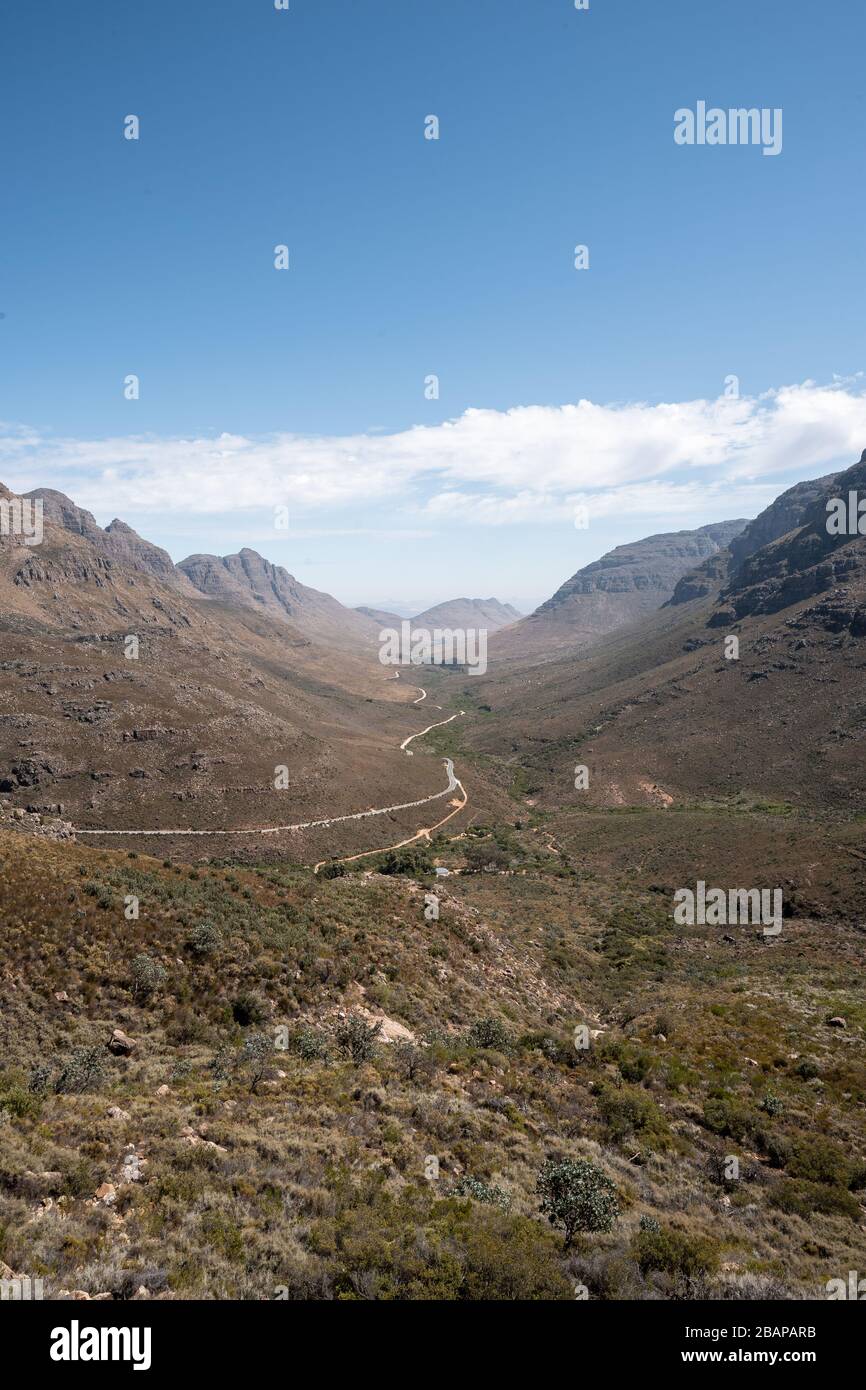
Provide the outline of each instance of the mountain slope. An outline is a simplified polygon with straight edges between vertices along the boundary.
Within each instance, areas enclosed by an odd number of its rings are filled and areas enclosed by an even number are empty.
[[[377,638],[378,630],[373,620],[355,610],[346,608],[331,596],[303,585],[282,567],[272,564],[252,549],[244,548],[238,554],[221,557],[210,555],[193,555],[180,562],[177,568],[202,595],[238,605],[256,608],[280,620],[289,620],[300,630],[315,640],[338,645],[371,646]]]
[[[578,571],[543,605],[496,640],[492,649],[493,660],[546,661],[564,649],[586,647],[618,628],[635,623],[662,606],[670,598],[679,579],[706,558],[723,551],[748,523],[741,520],[711,524],[693,531],[660,534],[620,546]]]
[[[476,698],[493,712],[466,734],[482,752],[515,757],[545,805],[621,805],[679,804],[694,797],[730,798],[748,793],[803,806],[834,808],[848,814],[866,811],[866,702],[862,696],[866,661],[866,536],[829,536],[826,526],[826,497],[857,488],[866,492],[866,456],[850,470],[821,482],[800,528],[750,554],[719,596],[705,595],[647,616],[638,630],[624,629],[605,638],[583,656],[560,658],[534,670],[519,670],[477,683]],[[589,791],[569,794],[569,769],[579,762],[590,768]],[[739,659],[726,659],[725,638],[732,635],[739,639]]]

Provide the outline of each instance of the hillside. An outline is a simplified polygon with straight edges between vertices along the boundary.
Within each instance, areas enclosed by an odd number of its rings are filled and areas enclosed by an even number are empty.
[[[70,515],[31,550],[0,540],[0,771],[0,1274],[39,1271],[50,1297],[339,1300],[797,1299],[823,1297],[827,1280],[866,1261],[864,913],[866,537],[827,534],[827,491],[866,487],[866,458],[762,527],[797,521],[733,565],[722,531],[697,543],[717,571],[706,587],[597,640],[587,652],[477,676],[425,669],[425,699],[401,672],[386,679],[375,657],[316,642],[263,601],[263,570],[219,563],[210,596],[181,572],[163,581],[145,543]],[[275,761],[290,768],[289,805],[324,814],[439,791],[444,757],[452,760],[465,797],[285,838],[75,840],[69,823],[261,823],[287,815],[272,782]],[[680,926],[672,915],[676,891],[696,882],[780,887],[783,928]],[[566,1240],[561,1211],[543,1203],[546,1176],[578,1163],[605,1216]],[[121,654],[130,631],[142,639],[137,663]],[[589,788],[575,788],[575,766],[588,768]],[[729,636],[740,638],[738,660],[724,658]],[[385,855],[343,860],[380,845]]]
[[[535,828],[490,833],[440,848],[440,858],[462,872],[437,885],[439,919],[423,919],[429,875],[354,875],[331,881],[285,870],[202,869],[0,833],[0,970],[5,1002],[0,1019],[0,1259],[10,1271],[39,1270],[48,1296],[195,1298],[573,1300],[577,1283],[593,1298],[781,1298],[818,1296],[827,1278],[863,1264],[863,1013],[853,985],[864,965],[862,934],[840,923],[824,935],[795,919],[773,948],[745,933],[736,947],[710,928],[672,936],[660,890],[636,882],[630,864],[604,868],[611,837],[597,825],[579,857]],[[615,1222],[567,1247],[541,1212],[537,1182],[546,1160],[588,1159],[610,1184]],[[503,853],[511,872],[466,871]],[[729,1154],[740,1155],[740,1181],[725,1175]],[[137,922],[124,917],[130,893],[142,904]],[[589,1028],[587,1048],[574,1046],[577,1024]]]

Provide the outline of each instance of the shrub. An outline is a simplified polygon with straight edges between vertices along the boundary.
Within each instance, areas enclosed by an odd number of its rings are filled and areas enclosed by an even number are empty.
[[[74,1049],[60,1065],[60,1069],[55,1078],[53,1090],[58,1094],[80,1094],[97,1090],[105,1080],[105,1056],[102,1048],[98,1046],[82,1046]]]
[[[317,1029],[309,1027],[299,1027],[288,1039],[288,1050],[306,1061],[326,1059],[328,1055],[328,1040],[325,1034]]]
[[[468,1041],[471,1046],[502,1051],[508,1049],[509,1039],[505,1028],[500,1020],[492,1017],[485,1017],[473,1023],[468,1032]]]
[[[222,932],[216,924],[209,920],[204,920],[196,925],[188,935],[186,939],[186,946],[195,957],[204,958],[213,954],[218,950],[222,942]]]
[[[38,1116],[41,1106],[41,1099],[39,1093],[25,1090],[23,1086],[5,1083],[0,1086],[0,1121],[7,1115],[19,1119]]]
[[[563,1227],[565,1236],[565,1249],[569,1248],[576,1231],[610,1231],[618,1212],[618,1203],[614,1184],[601,1170],[587,1160],[578,1158],[569,1160],[546,1160],[538,1176],[537,1185],[541,1211],[548,1219],[551,1225]]]
[[[157,961],[145,954],[139,954],[133,959],[131,967],[131,984],[133,995],[137,998],[147,998],[160,990],[164,984],[167,977],[167,973],[164,967]]]
[[[665,1117],[651,1097],[642,1091],[626,1086],[619,1087],[601,1086],[598,1095],[598,1107],[611,1139],[618,1143],[637,1135],[649,1148],[665,1148],[670,1141],[670,1132]]]
[[[273,1058],[274,1045],[270,1036],[263,1032],[256,1032],[247,1036],[239,1057],[239,1064],[247,1071],[250,1078],[249,1092],[255,1094],[258,1086],[265,1076]]]
[[[491,842],[477,842],[465,844],[463,851],[466,867],[469,872],[482,872],[486,870],[499,870],[508,868],[511,861],[511,856],[507,850]]]
[[[28,1085],[28,1089],[33,1095],[43,1096],[47,1095],[51,1085],[52,1075],[52,1069],[50,1065],[43,1063],[39,1063],[31,1071]]]
[[[815,1212],[845,1216],[856,1222],[860,1216],[860,1208],[856,1199],[846,1189],[836,1186],[786,1178],[780,1182],[770,1196],[771,1205],[788,1214],[796,1214],[808,1222]]]
[[[319,877],[328,880],[338,878],[346,875],[348,871],[344,863],[338,862],[327,864],[319,871]]]
[[[704,1237],[693,1237],[683,1232],[671,1229],[641,1229],[633,1238],[631,1247],[633,1255],[642,1273],[646,1274],[652,1271],[661,1271],[676,1280],[693,1279],[710,1274],[717,1268],[718,1256],[715,1244]]]
[[[716,1133],[741,1141],[755,1129],[756,1117],[748,1106],[732,1097],[723,1096],[708,1098],[704,1104],[704,1118],[706,1126]]]
[[[763,1098],[761,1102],[761,1108],[767,1114],[773,1117],[782,1113],[784,1108],[782,1100],[773,1092],[768,1091]]]
[[[504,1211],[509,1211],[511,1204],[511,1200],[508,1194],[500,1187],[494,1184],[489,1184],[477,1178],[467,1175],[462,1175],[451,1188],[451,1195],[462,1197],[467,1197],[482,1204],[495,1206]]]
[[[338,1030],[336,1036],[337,1044],[341,1052],[351,1060],[354,1065],[358,1066],[370,1060],[375,1053],[376,1044],[382,1029],[381,1021],[369,1026],[358,1016],[352,1015]]]
[[[786,1165],[788,1173],[791,1177],[819,1183],[848,1187],[852,1170],[848,1157],[841,1148],[821,1136],[806,1136],[793,1142],[790,1157]]]
[[[378,866],[378,871],[383,874],[390,875],[404,875],[415,876],[431,874],[434,868],[429,849],[407,847],[402,849],[390,851],[383,856]]]
[[[418,1084],[431,1082],[436,1071],[436,1061],[429,1049],[422,1048],[412,1043],[402,1042],[397,1044],[394,1053],[395,1061],[399,1072],[406,1081]]]

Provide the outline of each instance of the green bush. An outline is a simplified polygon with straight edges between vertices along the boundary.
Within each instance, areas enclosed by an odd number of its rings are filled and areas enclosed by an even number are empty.
[[[791,1155],[786,1165],[788,1174],[793,1178],[843,1187],[848,1187],[852,1170],[852,1166],[846,1153],[831,1141],[819,1136],[806,1136],[792,1142]]]
[[[215,953],[222,943],[222,931],[213,921],[205,920],[196,925],[188,935],[186,939],[187,949],[195,956],[199,958],[205,958]]]
[[[348,871],[344,863],[336,862],[324,865],[319,871],[318,876],[323,879],[329,880],[345,876]]]
[[[618,1143],[637,1136],[648,1148],[659,1149],[667,1147],[670,1142],[670,1131],[666,1119],[651,1096],[640,1090],[625,1085],[618,1087],[603,1085],[599,1088],[597,1099],[599,1111],[611,1139]]]
[[[741,1142],[756,1128],[757,1117],[750,1107],[735,1098],[727,1096],[717,1096],[706,1099],[703,1107],[705,1123],[709,1129],[718,1134],[731,1137]]]
[[[706,1238],[690,1236],[686,1233],[668,1228],[655,1230],[643,1228],[633,1237],[631,1245],[632,1253],[642,1273],[646,1274],[652,1271],[661,1271],[676,1280],[692,1279],[710,1274],[718,1267],[718,1253],[714,1243]]]
[[[492,1017],[485,1017],[473,1023],[469,1030],[467,1038],[469,1045],[474,1047],[504,1051],[508,1048],[509,1038],[506,1029],[500,1020]]]
[[[796,1214],[808,1222],[815,1212],[844,1216],[858,1222],[861,1214],[859,1203],[846,1189],[836,1186],[786,1178],[781,1181],[770,1196],[771,1205],[788,1214]]]
[[[378,872],[388,875],[407,875],[415,877],[432,874],[434,867],[429,849],[408,847],[390,851],[379,861]]]
[[[505,1211],[510,1210],[511,1200],[507,1193],[500,1187],[494,1184],[489,1184],[480,1179],[467,1175],[462,1175],[454,1184],[451,1189],[451,1196],[466,1197],[483,1204],[495,1206]]]
[[[305,1061],[322,1060],[327,1058],[329,1049],[327,1036],[319,1030],[308,1026],[301,1026],[290,1035],[288,1042],[288,1050]]]
[[[98,1046],[82,1046],[72,1050],[66,1059],[60,1061],[53,1087],[56,1094],[81,1094],[98,1090],[104,1082],[106,1069],[104,1050]]]

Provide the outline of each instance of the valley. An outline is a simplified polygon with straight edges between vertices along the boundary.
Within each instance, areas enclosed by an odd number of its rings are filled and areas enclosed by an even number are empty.
[[[0,538],[0,913],[0,1226],[3,1269],[40,1278],[52,1299],[811,1299],[866,1259],[864,752],[865,540],[826,531],[828,491],[866,487],[866,456],[845,472],[788,490],[757,519],[662,542],[657,585],[617,588],[635,608],[604,613],[580,574],[564,585],[548,647],[538,654],[549,605],[492,633],[486,675],[434,664],[381,672],[377,620],[306,588],[249,551],[174,564],[118,521],[104,530],[66,498],[45,494],[45,539],[34,549]],[[568,1238],[541,1202],[551,1165],[582,1163],[609,1185],[612,1216]],[[707,884],[731,901],[773,904],[767,915],[676,911]],[[592,573],[615,574],[631,563],[615,552]]]

